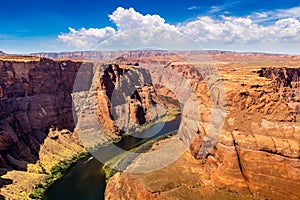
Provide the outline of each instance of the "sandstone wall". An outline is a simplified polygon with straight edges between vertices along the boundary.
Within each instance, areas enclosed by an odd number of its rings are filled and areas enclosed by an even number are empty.
[[[100,123],[105,132],[110,135],[112,134],[117,135],[134,130],[136,128],[141,125],[156,119],[162,114],[155,108],[155,104],[162,103],[162,100],[158,98],[153,87],[151,78],[149,74],[145,69],[128,65],[110,64],[103,66],[105,70],[101,74],[99,85],[97,89],[97,112]]]
[[[24,169],[24,165],[20,165],[14,160],[19,160],[29,162],[34,162],[37,158],[39,152],[39,148],[47,134],[49,128],[53,128],[73,130],[74,126],[72,111],[72,100],[71,95],[76,74],[81,64],[80,62],[62,61],[55,61],[47,59],[40,59],[40,61],[20,61],[0,60],[0,125],[0,154],[1,166],[7,168]]]
[[[299,199],[300,178],[299,174],[300,166],[300,138],[299,125],[297,121],[297,114],[294,109],[290,108],[289,104],[294,102],[295,98],[285,98],[284,91],[292,90],[292,85],[300,84],[295,79],[294,84],[291,78],[291,86],[288,75],[289,70],[278,68],[268,68],[259,72],[270,79],[253,79],[249,83],[241,85],[240,89],[234,88],[227,92],[228,114],[224,128],[221,133],[219,140],[214,152],[208,157],[209,163],[215,165],[211,171],[212,180],[217,187],[224,187],[236,191],[243,192],[248,191],[257,196],[276,199]],[[297,73],[297,68],[290,71]]]

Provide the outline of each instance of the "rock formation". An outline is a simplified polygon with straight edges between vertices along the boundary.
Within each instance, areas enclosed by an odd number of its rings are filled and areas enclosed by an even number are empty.
[[[33,191],[34,185],[40,182],[45,176],[45,172],[49,173],[51,167],[58,163],[62,159],[66,159],[71,157],[76,153],[85,151],[79,143],[77,135],[71,132],[74,128],[74,124],[72,112],[72,102],[71,95],[76,74],[81,64],[80,62],[64,61],[55,61],[48,59],[42,59],[34,57],[14,56],[6,56],[0,58],[0,145],[0,186],[1,192],[7,199],[27,199],[29,193]]]
[[[229,75],[225,75],[227,88],[227,108],[229,112],[224,128],[220,136],[214,152],[208,158],[208,163],[212,163],[216,166],[211,171],[211,177],[214,184],[219,187],[225,187],[231,190],[242,192],[248,191],[258,196],[279,199],[285,198],[294,199],[298,199],[300,195],[298,188],[300,187],[299,176],[300,153],[299,148],[300,139],[299,136],[299,128],[297,124],[295,112],[289,108],[287,99],[282,96],[278,89],[284,87],[289,87],[289,85],[279,84],[270,80],[275,80],[281,82],[285,80],[258,78],[256,72],[252,69],[252,76],[246,76],[251,73],[249,68],[243,69],[239,68],[236,72]],[[279,78],[281,73],[285,69],[277,68],[270,68],[262,70],[258,72],[269,78],[266,74],[270,73]],[[236,84],[232,78],[236,74],[241,73],[243,71],[245,79],[235,78]]]
[[[76,73],[82,63],[78,62],[64,61],[57,62],[47,59],[41,59],[38,61],[12,61],[8,59],[6,60],[0,60],[0,122],[1,126],[0,133],[1,140],[0,144],[1,166],[6,168],[23,169],[27,167],[18,163],[17,160],[25,162],[32,162],[36,161],[39,152],[39,148],[51,127],[53,128],[73,130],[74,126],[72,111],[72,103],[71,94],[73,89],[73,85]]]
[[[273,54],[253,52],[243,52],[243,53],[227,51],[209,50],[200,51],[202,50],[189,51],[179,51],[181,52],[162,50],[144,50],[140,51],[138,50],[134,51],[104,51],[106,52],[98,51],[88,51],[66,52],[62,52],[58,53],[52,52],[47,52],[33,53],[29,55],[40,57],[54,59],[61,59],[84,60],[95,60],[112,61],[120,57],[124,57],[132,59],[140,59],[147,58],[149,61],[149,57],[154,63],[157,57],[170,58],[178,53],[184,56],[197,56],[208,55],[219,61],[233,61],[231,62],[250,60],[248,59],[257,60],[265,60],[263,59],[272,60],[297,60],[299,56],[294,56],[277,54]],[[159,62],[164,62],[160,58]]]
[[[64,61],[56,61],[48,59],[38,59],[33,62],[31,57],[23,57],[23,61],[19,58],[13,57],[0,60],[0,70],[1,74],[0,79],[0,143],[0,162],[2,167],[26,170],[26,163],[34,163],[38,158],[39,148],[46,136],[50,128],[65,129],[73,131],[75,127],[72,109],[72,96],[74,83],[78,71],[82,65],[82,62]],[[151,112],[154,104],[153,96],[155,96],[152,85],[147,85],[147,75],[145,70],[141,69],[134,69],[132,65],[121,65],[114,64],[102,66],[105,70],[97,81],[97,94],[98,119],[101,125],[106,126],[107,132],[112,138],[120,134],[120,129],[114,123],[114,117],[110,108],[112,96],[115,88],[120,90],[123,96],[122,87],[129,87],[125,84],[130,84],[134,88],[129,97],[131,99],[128,105],[128,114],[131,118],[131,122],[137,126],[153,120],[158,117]],[[133,80],[141,80],[145,79],[140,87],[137,89]],[[86,70],[83,77],[94,76],[93,72]],[[84,64],[92,66],[91,62]],[[135,79],[135,76],[140,76],[140,79]],[[84,87],[74,89],[85,89]],[[130,73],[126,74],[130,69]],[[80,82],[84,80],[76,80]],[[158,97],[155,98],[159,101]]]
[[[223,82],[226,94],[226,116],[224,125],[217,138],[216,145],[208,151],[205,146],[210,138],[208,127],[212,116],[211,108],[216,106],[220,93],[211,91],[208,85],[209,79],[196,71],[190,63],[178,62],[171,62],[175,54],[153,51],[131,52],[127,57],[103,66],[105,70],[97,79],[95,99],[98,107],[97,113],[99,122],[105,127],[112,137],[122,133],[116,124],[114,114],[110,106],[112,102],[115,90],[125,91],[121,87],[130,85],[130,80],[145,80],[143,84],[131,91],[128,104],[125,110],[128,117],[122,123],[127,124],[130,117],[132,124],[142,124],[155,118],[151,110],[158,103],[166,108],[174,106],[188,98],[185,88],[176,92],[180,85],[184,86],[180,79],[169,79],[174,72],[186,79],[195,94],[196,107],[191,107],[187,109],[191,121],[197,122],[197,126],[193,126],[186,121],[182,120],[188,128],[183,131],[181,137],[183,141],[188,140],[192,131],[196,132],[188,151],[179,160],[170,166],[150,174],[139,174],[117,173],[108,183],[106,195],[108,199],[136,198],[141,199],[155,199],[184,198],[183,194],[197,199],[198,194],[213,194],[204,197],[212,197],[219,192],[229,198],[232,194],[225,194],[214,187],[265,198],[284,199],[300,199],[300,154],[299,145],[300,141],[299,116],[299,71],[298,67],[300,60],[298,56],[255,54],[251,53],[237,54],[230,52],[209,52],[210,57],[215,60],[221,75],[219,81]],[[38,159],[41,145],[45,140],[50,128],[71,130],[75,129],[72,111],[72,97],[74,81],[82,62],[45,59],[31,57],[26,59],[0,59],[0,167],[7,169],[25,169],[28,163],[33,163]],[[57,57],[69,56],[80,59],[87,59],[83,52],[49,55]],[[103,53],[99,60],[110,59],[122,54]],[[182,175],[190,178],[175,180],[181,176],[172,176],[182,170]],[[157,75],[151,78],[154,84],[150,84],[147,80],[148,73]],[[55,142],[61,135],[53,134],[50,141]],[[197,57],[202,52],[190,52],[188,56]],[[94,77],[94,70],[89,70],[86,75]],[[199,110],[199,117],[192,116],[195,110]],[[162,143],[152,147],[151,151],[161,147]],[[163,66],[163,72],[158,70],[157,65]],[[98,58],[100,53],[96,52],[94,56]],[[252,58],[256,62],[249,62]],[[167,178],[161,174],[168,174]],[[240,197],[235,195],[236,200]],[[72,133],[67,131],[67,135]]]
[[[104,52],[100,51],[84,51],[72,52],[50,53],[36,53],[30,54],[34,56],[49,58],[54,59],[63,59],[82,60],[92,60],[113,61],[117,58],[124,57],[132,59],[133,58],[146,58],[163,57],[167,57],[175,55],[174,53],[166,51],[156,50],[158,51],[154,51],[148,50],[150,51],[113,51],[109,52],[109,51]]]
[[[193,172],[198,171],[208,174],[208,176],[201,174],[199,178],[205,186],[214,186],[245,194],[251,194],[262,198],[283,199],[299,199],[300,177],[300,152],[299,148],[300,136],[298,120],[299,114],[291,105],[298,103],[296,89],[299,82],[298,78],[299,69],[295,67],[265,67],[266,63],[261,66],[254,66],[246,61],[238,61],[234,63],[227,63],[222,60],[218,65],[226,91],[226,107],[227,113],[224,126],[219,135],[217,145],[204,157],[199,157],[204,137],[208,132],[207,128],[210,121],[209,109],[211,100],[205,82],[199,79],[195,86],[201,114],[201,118],[198,133],[191,144],[190,151],[195,158],[199,159],[199,166],[190,166],[189,162],[180,164],[180,166],[188,166],[192,168]],[[174,193],[179,188],[184,191],[191,187],[195,189],[189,191],[188,196],[196,196],[204,189],[196,184],[181,186],[171,186],[177,180],[171,175],[168,180],[162,180],[159,175],[164,169],[154,172],[138,175],[127,173],[120,173],[111,179],[112,183],[108,183],[106,197],[108,199],[137,198],[164,199],[170,195],[174,198],[179,198],[181,193]],[[148,176],[156,179],[157,184],[149,186],[146,181]],[[169,166],[170,173],[177,174],[178,170]],[[127,182],[129,179],[132,187],[128,188]],[[164,189],[159,189],[164,185],[170,186]],[[120,188],[127,188],[120,193]],[[179,68],[184,69],[183,64]]]
[[[104,66],[105,70],[100,79],[97,100],[99,105],[98,113],[100,122],[109,126],[107,132],[111,132],[119,135],[118,131],[128,132],[127,128],[141,125],[151,121],[154,118],[159,116],[151,116],[150,110],[156,103],[153,99],[155,95],[149,75],[144,69],[137,68],[131,65],[124,65],[112,64]],[[117,107],[122,105],[125,110],[120,113],[117,113],[118,111],[113,112]],[[128,97],[131,100],[128,102]]]
[[[300,69],[298,68],[289,68],[283,67],[285,68],[267,68],[269,69],[263,68],[263,69],[259,71],[259,75],[267,78],[273,80],[276,88],[276,92],[278,92],[279,93],[281,98],[288,102],[289,107],[291,108],[299,114],[300,112]]]

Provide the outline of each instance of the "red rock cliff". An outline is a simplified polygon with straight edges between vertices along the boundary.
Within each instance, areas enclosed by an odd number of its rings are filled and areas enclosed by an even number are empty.
[[[34,162],[37,158],[39,147],[51,127],[61,129],[66,129],[73,130],[74,126],[72,111],[72,100],[71,95],[76,74],[81,64],[80,62],[64,61],[55,61],[48,59],[36,59],[33,62],[31,58],[24,61],[6,60],[0,60],[0,140],[0,163],[2,167],[20,169],[24,169],[24,165],[18,165],[16,160],[28,162]]]

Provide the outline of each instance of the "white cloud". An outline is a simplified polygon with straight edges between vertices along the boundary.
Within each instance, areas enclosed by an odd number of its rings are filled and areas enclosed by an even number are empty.
[[[78,31],[72,28],[69,28],[70,33],[63,33],[58,36],[58,39],[62,41],[67,43],[69,46],[73,46],[77,48],[91,48],[105,40],[111,37],[115,34],[115,30],[113,28],[109,27],[104,27],[106,28],[99,28],[101,29],[95,28],[90,28],[88,29],[82,28]]]
[[[292,7],[294,8],[286,9],[279,9],[274,11],[269,12],[269,15],[272,15],[278,18],[285,18],[292,17],[296,18],[300,17],[300,7]]]
[[[121,36],[125,47],[129,48],[129,43],[134,44],[133,46],[139,46],[136,44],[147,45],[158,45],[164,41],[172,41],[173,34],[168,34],[157,31],[163,29],[172,32],[179,32],[208,48],[230,49],[231,46],[236,48],[240,47],[247,48],[247,44],[251,48],[255,47],[254,44],[259,44],[258,48],[265,46],[269,46],[265,49],[271,49],[270,45],[283,47],[285,44],[287,50],[289,45],[300,44],[300,23],[299,19],[300,7],[283,10],[278,10],[270,12],[257,12],[247,17],[230,17],[220,16],[220,19],[216,19],[209,16],[203,16],[191,21],[184,23],[178,23],[176,26],[166,23],[164,19],[158,15],[144,15],[136,11],[132,8],[126,9],[119,7],[108,18],[116,25],[117,29],[111,27],[83,29],[76,30],[71,28],[69,33],[59,34],[58,39],[70,45],[80,48],[92,48],[97,44],[104,41],[108,38],[114,36],[120,41]],[[265,24],[260,22],[272,19],[274,20],[270,23]],[[121,34],[130,31],[135,30],[134,34]],[[172,48],[179,45],[173,45],[169,43]],[[165,42],[165,47],[169,44]],[[128,44],[125,44],[126,40]]]
[[[284,9],[277,9],[272,11],[260,12],[256,12],[251,16],[255,22],[260,23],[271,21],[275,21],[286,18],[293,18],[298,19],[300,16],[300,7],[292,7],[294,8]]]
[[[157,27],[173,29],[176,27],[165,23],[165,20],[158,15],[154,15],[146,14],[148,15],[143,15],[136,11],[132,8],[126,9],[119,7],[110,15],[109,16],[110,20],[116,24],[118,31],[123,31],[130,30],[143,27],[149,28],[153,27],[153,28]]]
[[[199,8],[200,7],[194,6],[192,6],[187,9],[189,10],[195,10]]]
[[[264,26],[254,22],[253,20],[248,17],[244,18],[232,17],[222,17],[222,20],[216,20],[209,17],[199,17],[198,19],[187,23],[183,25],[178,26],[178,29],[183,33],[189,36],[193,39],[200,43],[221,43],[223,42],[241,44],[246,45],[252,42],[256,42],[263,43],[266,45],[270,45],[270,42],[278,42],[295,41],[300,43],[300,23],[298,19],[293,18],[289,18],[281,19],[270,25]]]
[[[292,18],[285,18],[287,19],[283,19],[276,21],[275,25],[270,28],[272,34],[273,32],[274,34],[274,38],[275,36],[279,39],[287,39],[291,41],[300,41],[300,23],[298,19]]]
[[[219,12],[223,10],[223,8],[219,6],[212,6],[210,10],[209,9],[209,13],[214,13]]]
[[[199,42],[208,42],[206,41],[215,42],[217,41],[228,42],[245,43],[262,37],[262,35],[264,32],[263,28],[253,22],[250,18],[223,17],[223,15],[222,20],[216,20],[210,17],[199,17],[198,19],[179,26],[178,27],[179,30],[193,39]]]
[[[177,31],[173,31],[165,28],[157,27],[153,27],[147,28],[134,29],[117,33],[114,38],[110,40],[104,41],[101,45],[97,46],[97,50],[124,50],[132,49],[130,50],[145,49],[169,49],[184,50],[199,49],[199,46],[191,40],[181,34]]]
[[[93,48],[97,46],[102,42],[110,38],[116,34],[120,35],[120,33],[130,30],[138,29],[143,28],[158,28],[173,31],[177,31],[176,26],[165,23],[165,20],[158,15],[154,15],[146,14],[148,15],[143,15],[136,11],[132,8],[126,9],[119,7],[110,15],[109,14],[109,19],[117,26],[117,30],[111,27],[99,28],[92,28],[88,29],[82,28],[80,30],[76,30],[72,28],[69,28],[70,33],[63,33],[58,36],[58,40],[65,42],[70,46],[73,46],[77,48],[82,48],[86,49],[89,48]],[[130,38],[134,41],[140,41],[143,37],[143,42],[150,39],[155,40],[150,30],[145,34],[145,30],[139,30],[143,32],[136,34],[136,39]]]
[[[256,18],[261,19],[262,18],[266,18],[270,15],[268,13],[264,12],[256,12],[254,13],[255,17]]]

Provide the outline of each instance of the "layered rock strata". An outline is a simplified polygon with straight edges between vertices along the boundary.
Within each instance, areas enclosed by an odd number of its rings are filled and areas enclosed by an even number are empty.
[[[254,67],[246,63],[240,63],[234,67],[223,63],[219,66],[226,92],[226,105],[227,113],[224,125],[218,136],[218,141],[214,148],[204,157],[199,156],[205,136],[208,132],[208,125],[210,121],[210,95],[205,82],[200,79],[194,83],[198,102],[201,109],[200,122],[197,133],[190,146],[190,151],[202,164],[198,166],[189,166],[195,171],[204,171],[208,176],[200,175],[199,179],[207,186],[213,186],[259,197],[275,199],[299,199],[300,177],[300,152],[299,148],[300,140],[299,125],[297,121],[298,114],[289,104],[297,102],[294,93],[298,80],[290,77],[296,77],[298,72],[296,67],[290,70],[279,67],[272,67],[266,68]],[[115,195],[111,192],[119,188],[127,187],[127,180],[132,180],[137,197],[146,197],[152,199],[164,199],[166,194],[170,193],[179,187],[173,187],[160,191],[161,184],[150,188],[142,180],[151,174],[147,174],[137,176],[133,174],[121,173],[112,179],[112,184],[108,184],[106,198],[111,199],[122,199],[121,196]],[[189,196],[197,195],[201,189],[190,190]],[[123,191],[122,195],[129,197],[135,193]],[[171,184],[177,181],[171,176],[166,184]],[[290,98],[286,98],[287,93],[281,92],[289,89],[291,93]],[[162,170],[151,172],[152,176],[158,175]],[[179,193],[171,198],[181,198]],[[178,173],[171,167],[165,167],[174,170],[170,173]],[[163,181],[157,176],[157,182]]]
[[[72,111],[72,100],[71,95],[76,74],[81,64],[80,62],[62,61],[57,62],[49,59],[41,59],[38,61],[32,61],[28,60],[22,61],[0,60],[0,122],[1,126],[0,133],[1,140],[0,144],[1,162],[2,167],[18,169],[26,169],[24,165],[17,164],[16,159],[25,162],[33,162],[38,158],[39,148],[51,127],[53,128],[73,130],[74,126]]]
[[[297,66],[274,67],[267,63],[258,64],[249,62],[231,63],[219,54],[211,56],[222,57],[221,62],[217,62],[226,94],[226,109],[227,113],[222,130],[218,134],[216,146],[208,151],[203,146],[207,141],[212,114],[210,109],[217,105],[220,93],[210,91],[208,78],[194,70],[189,63],[169,62],[153,59],[154,65],[149,59],[140,66],[111,64],[106,66],[105,76],[97,76],[96,98],[99,109],[97,113],[99,122],[107,126],[107,130],[115,135],[120,133],[115,123],[114,114],[111,110],[110,105],[114,90],[122,88],[122,84],[128,84],[131,76],[137,76],[136,81],[148,77],[147,72],[158,75],[151,78],[154,86],[145,81],[141,87],[135,88],[128,98],[129,102],[126,112],[133,124],[139,125],[154,118],[150,111],[156,103],[172,102],[183,101],[187,99],[189,92],[176,90],[181,78],[175,79],[168,78],[175,72],[188,81],[190,87],[195,95],[196,106],[187,107],[188,120],[183,122],[187,128],[183,131],[181,137],[183,141],[190,139],[190,132],[196,133],[189,147],[189,152],[197,159],[190,162],[180,162],[181,169],[191,176],[191,181],[196,177],[201,181],[192,181],[209,187],[214,186],[245,194],[253,194],[259,197],[278,199],[299,199],[300,177],[300,169],[299,130],[297,105],[299,100],[297,95],[299,83],[297,77],[299,73]],[[74,126],[72,111],[71,95],[76,74],[82,63],[69,61],[57,61],[34,58],[38,60],[0,60],[0,74],[0,118],[1,130],[0,138],[1,167],[8,169],[25,169],[29,162],[36,162],[40,147],[47,135],[50,127],[73,130]],[[146,186],[141,182],[143,178],[121,173],[112,179],[112,183],[118,184],[108,184],[106,198],[119,199],[111,193],[121,188],[128,188],[128,180],[133,181],[130,190],[122,190],[124,196],[139,195],[135,197],[142,198],[150,197],[154,199],[167,198],[167,191],[173,191],[171,198],[180,198],[180,191],[187,191],[187,195],[195,196],[199,193],[198,184],[190,184],[187,180],[183,180],[185,188],[179,184],[161,189],[161,184]],[[162,182],[162,178],[153,172],[152,177],[156,177],[155,181],[166,185],[176,183],[172,176]],[[296,60],[296,57],[281,56],[271,55],[272,59]],[[169,174],[177,173],[178,168],[166,167]],[[163,71],[159,71],[155,68],[158,64],[164,66]],[[195,110],[199,111],[197,116],[192,116]],[[128,79],[123,83],[121,79],[126,79],[126,73]],[[246,55],[247,59],[253,55]],[[263,53],[257,56],[264,57]],[[154,56],[153,51],[149,56]],[[187,159],[186,154],[182,159]]]

